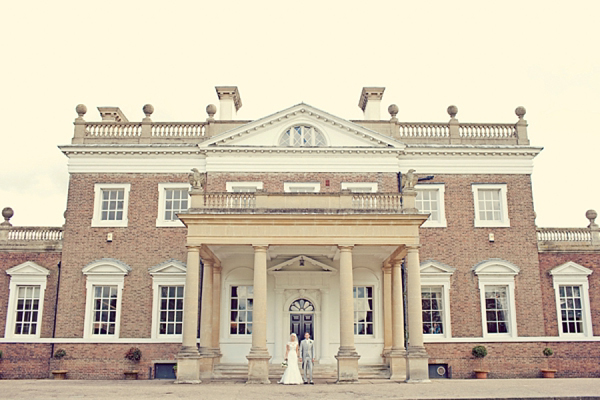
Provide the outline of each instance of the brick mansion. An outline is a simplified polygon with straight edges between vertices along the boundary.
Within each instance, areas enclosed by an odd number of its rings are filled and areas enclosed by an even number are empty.
[[[118,107],[98,107],[102,121],[87,122],[85,105],[77,105],[72,143],[59,146],[67,159],[70,183],[63,227],[15,227],[9,222],[14,213],[27,210],[3,208],[0,230],[0,368],[1,378],[43,378],[61,375],[71,379],[176,379],[181,382],[240,381],[265,384],[280,377],[289,333],[312,335],[316,351],[315,376],[342,383],[371,379],[418,382],[439,378],[472,378],[476,370],[489,371],[489,378],[538,378],[543,370],[555,370],[558,377],[597,377],[600,373],[600,230],[593,209],[586,212],[587,228],[541,228],[536,226],[531,181],[534,159],[543,149],[529,144],[525,108],[517,107],[515,121],[507,123],[467,123],[457,120],[458,107],[449,106],[449,122],[413,123],[400,121],[397,105],[388,106],[389,117],[382,118],[383,87],[363,87],[358,104],[365,118],[351,122],[302,102],[252,121],[234,119],[243,102],[237,86],[218,86],[218,105],[207,105],[204,122],[155,122],[153,105],[144,105],[142,122],[131,122]],[[484,345],[488,356],[476,360],[471,350]]]

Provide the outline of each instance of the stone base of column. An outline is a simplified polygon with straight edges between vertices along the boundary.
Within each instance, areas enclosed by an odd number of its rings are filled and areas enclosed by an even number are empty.
[[[424,347],[414,348],[409,347],[406,362],[406,367],[407,383],[423,383],[430,382],[429,377],[429,370],[428,363],[429,357]]]
[[[257,350],[251,349],[250,353],[246,357],[248,360],[248,378],[247,383],[252,384],[269,384],[270,382],[268,377],[269,375],[269,365],[268,363],[271,357],[266,349],[261,349]]]
[[[358,361],[360,357],[355,349],[344,349],[340,348],[339,352],[335,357],[337,360],[337,379],[336,383],[358,383]]]
[[[199,373],[200,379],[204,380],[208,380],[212,379],[213,373],[214,357],[214,353],[209,349],[205,349],[208,350],[204,352],[200,352],[201,357],[199,361]]]
[[[386,347],[382,353],[381,356],[383,358],[384,362],[385,365],[389,367],[390,365],[390,356],[391,348],[387,347]]]
[[[175,383],[185,383],[196,384],[201,383],[200,376],[200,361],[201,357],[197,350],[193,351],[189,349],[183,349],[176,355],[177,365],[177,378]]]
[[[405,350],[392,350],[388,357],[390,369],[390,380],[395,381],[405,381],[407,378],[407,355]]]
[[[215,347],[217,348],[212,348],[211,350],[213,354],[213,364],[219,364],[221,360],[222,354],[219,347]]]

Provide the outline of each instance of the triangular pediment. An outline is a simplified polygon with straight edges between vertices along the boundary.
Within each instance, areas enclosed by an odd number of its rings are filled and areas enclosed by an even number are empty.
[[[7,270],[6,269],[6,274],[13,276],[21,275],[32,276],[46,276],[50,274],[50,271],[34,262],[30,261],[26,262],[18,265]]]
[[[445,264],[433,260],[429,260],[421,263],[420,270],[421,275],[452,275],[456,269]]]
[[[574,262],[570,261],[570,262],[565,263],[554,268],[549,272],[550,275],[559,276],[557,275],[582,276],[589,276],[593,271]]]
[[[186,274],[186,265],[181,262],[177,260],[172,259],[172,260],[167,261],[150,268],[149,267],[149,272],[152,276],[157,275],[177,275]]]
[[[324,272],[322,271],[331,272],[336,271],[336,269],[330,266],[305,255],[301,255],[277,264],[268,268],[268,272],[279,271],[302,272]]]
[[[392,138],[363,127],[347,120],[337,117],[304,103],[300,103],[294,106],[220,134],[200,144],[200,148],[228,147],[245,148],[265,147],[282,148],[309,149],[313,150],[324,147],[331,148],[398,148],[403,149],[404,145]],[[307,126],[313,128],[324,136],[325,144],[316,147],[312,146],[302,147],[284,146],[280,145],[280,139],[285,132],[295,126]]]

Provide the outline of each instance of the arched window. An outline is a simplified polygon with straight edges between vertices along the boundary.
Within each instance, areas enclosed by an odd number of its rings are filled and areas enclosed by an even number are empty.
[[[326,146],[325,136],[315,128],[311,126],[305,126],[295,126],[291,127],[284,132],[280,138],[279,143],[280,146],[302,147],[321,147]]]
[[[315,310],[314,306],[309,300],[305,299],[299,299],[295,301],[290,305],[289,311],[294,312],[314,312]]]

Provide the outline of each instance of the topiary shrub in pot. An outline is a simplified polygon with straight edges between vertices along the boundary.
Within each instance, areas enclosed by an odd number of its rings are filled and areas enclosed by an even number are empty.
[[[67,355],[66,351],[63,349],[58,349],[54,352],[53,357],[54,359],[58,360],[58,369],[51,371],[55,380],[65,380],[66,378],[66,374],[69,372],[62,367],[63,363],[62,359]]]
[[[125,355],[125,359],[129,360],[136,365],[134,365],[131,370],[124,371],[125,379],[130,380],[136,380],[138,376],[139,369],[135,368],[141,359],[142,357],[142,353],[140,349],[136,347],[131,347]]]
[[[488,372],[490,371],[483,368],[483,358],[487,356],[488,353],[486,347],[482,345],[478,345],[472,348],[472,353],[473,357],[479,360],[479,367],[476,369],[474,369],[475,374],[477,379],[487,379]]]
[[[545,347],[542,352],[543,354],[546,358],[546,368],[541,369],[543,379],[544,378],[554,378],[557,371],[556,369],[551,369],[549,363],[550,365],[550,359],[549,359],[554,353],[552,349],[548,347]]]

